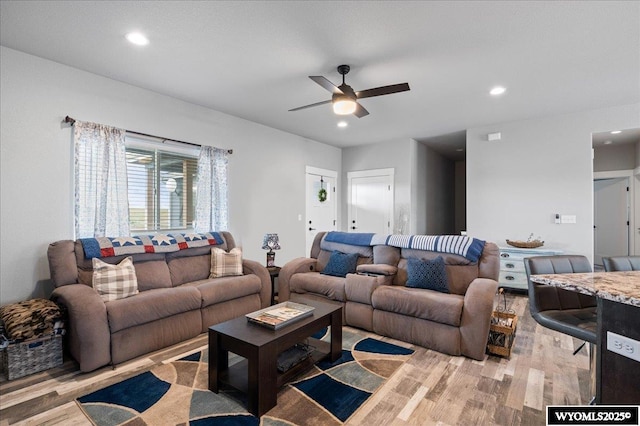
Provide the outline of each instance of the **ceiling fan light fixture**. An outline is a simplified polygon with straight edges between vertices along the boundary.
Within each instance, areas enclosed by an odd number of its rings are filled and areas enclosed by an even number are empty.
[[[357,105],[355,101],[348,97],[344,96],[335,99],[333,103],[333,110],[335,114],[340,115],[346,115],[353,114],[356,110]]]

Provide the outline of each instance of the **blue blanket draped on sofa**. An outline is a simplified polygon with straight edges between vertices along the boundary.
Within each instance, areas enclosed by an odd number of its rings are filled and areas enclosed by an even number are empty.
[[[425,250],[437,252],[454,254],[462,256],[473,262],[477,262],[482,254],[484,247],[485,241],[466,236],[454,235],[395,235],[364,233],[351,233],[330,231],[326,234],[325,241],[339,243],[362,246],[387,245],[402,248]]]

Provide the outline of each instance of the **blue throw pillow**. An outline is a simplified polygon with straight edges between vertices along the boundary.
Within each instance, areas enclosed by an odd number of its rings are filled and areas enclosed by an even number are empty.
[[[407,261],[407,269],[408,279],[406,283],[406,287],[421,288],[433,290],[445,293],[450,293],[448,285],[448,281],[444,259],[439,256],[432,260],[425,260],[410,258]]]
[[[339,251],[333,251],[327,264],[321,273],[327,275],[342,277],[346,277],[347,274],[356,272],[357,263],[359,255],[356,253],[347,254]]]

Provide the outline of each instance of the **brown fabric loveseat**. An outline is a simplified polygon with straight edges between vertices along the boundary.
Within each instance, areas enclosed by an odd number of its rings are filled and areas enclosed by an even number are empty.
[[[279,301],[290,300],[300,302],[317,299],[342,305],[346,324],[452,355],[461,355],[480,360],[484,358],[499,271],[499,250],[494,243],[486,242],[477,262],[473,262],[460,255],[384,245],[360,246],[326,241],[327,233],[321,232],[316,236],[309,258],[297,258],[285,264],[279,274]],[[406,287],[407,277],[407,262],[409,258],[434,260],[438,255],[444,259],[450,294],[427,289]],[[321,274],[334,250],[346,253],[358,253],[357,273],[347,274],[345,278]]]
[[[209,326],[269,306],[271,294],[271,282],[268,270],[258,262],[242,259],[243,275],[209,278],[211,266],[211,247],[194,247],[173,252],[132,254],[140,293],[126,298],[105,302],[92,287],[92,260],[86,258],[81,241],[64,240],[50,244],[48,254],[51,276],[55,289],[51,298],[68,310],[67,338],[71,355],[79,362],[81,371],[88,372],[108,364],[114,365],[144,354],[184,341],[206,331]],[[224,242],[216,247],[229,251],[235,247],[235,241],[229,232],[219,232]],[[102,258],[106,263],[117,264],[127,255]]]

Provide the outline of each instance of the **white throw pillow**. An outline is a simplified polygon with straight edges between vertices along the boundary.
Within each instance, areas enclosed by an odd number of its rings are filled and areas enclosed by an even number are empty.
[[[118,265],[108,264],[96,258],[92,259],[93,269],[93,287],[105,302],[121,299],[138,294],[138,284],[132,257],[127,257],[121,261]]]
[[[242,253],[239,248],[235,248],[228,252],[215,246],[211,251],[211,261],[210,278],[214,278],[228,276],[234,276],[243,275],[242,258]]]

